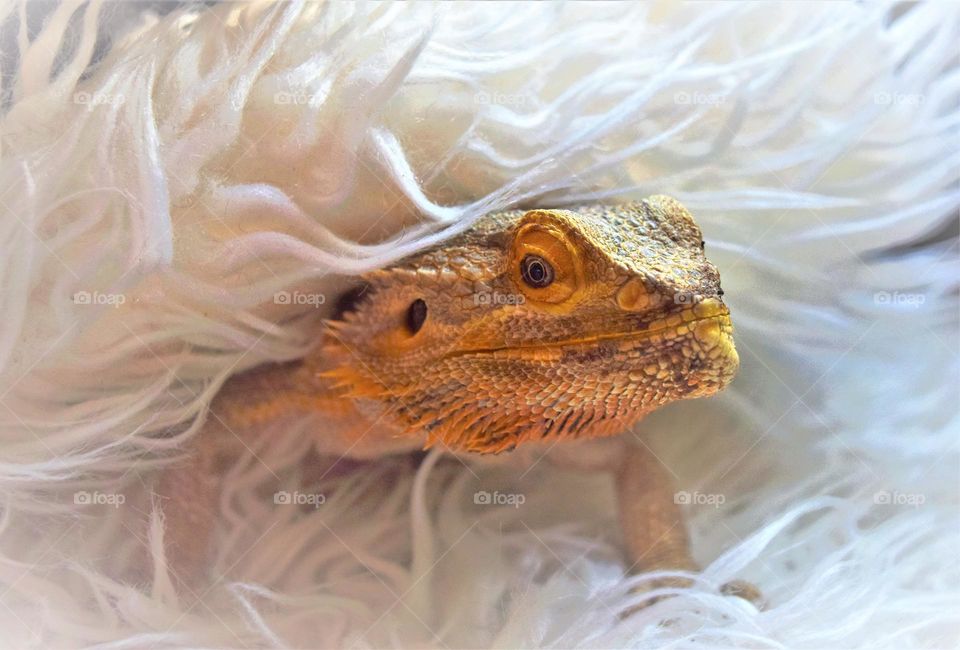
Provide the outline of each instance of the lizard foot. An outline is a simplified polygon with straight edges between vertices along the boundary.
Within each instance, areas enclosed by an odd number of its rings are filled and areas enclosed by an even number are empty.
[[[694,581],[683,578],[665,578],[663,579],[655,580],[642,587],[637,587],[630,590],[630,594],[639,594],[649,592],[661,588],[685,588],[692,585]],[[652,596],[629,608],[621,614],[621,618],[626,618],[639,611],[653,605],[658,602],[672,597],[672,594],[663,594],[665,595]]]
[[[767,604],[762,592],[753,584],[743,580],[735,579],[725,583],[719,588],[719,592],[725,596],[741,598],[751,603],[759,610],[764,610]],[[666,578],[653,581],[647,586],[634,588],[630,593],[642,593],[652,591],[661,588],[684,588],[692,585],[694,581],[683,578]],[[671,594],[652,596],[625,611],[620,618],[625,618],[660,601],[670,598]]]

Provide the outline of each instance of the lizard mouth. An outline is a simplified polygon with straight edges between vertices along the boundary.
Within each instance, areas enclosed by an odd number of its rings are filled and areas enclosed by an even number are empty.
[[[605,333],[557,341],[521,343],[513,345],[467,348],[452,352],[446,357],[481,357],[522,359],[545,361],[560,357],[569,350],[593,348],[602,343],[619,344],[624,349],[636,348],[639,343],[651,341],[668,341],[693,335],[701,347],[711,349],[717,346],[722,339],[732,339],[732,325],[728,309],[721,303],[715,303],[720,307],[710,306],[695,313],[699,306],[684,311],[679,317],[673,316],[650,323],[646,329],[627,332]]]

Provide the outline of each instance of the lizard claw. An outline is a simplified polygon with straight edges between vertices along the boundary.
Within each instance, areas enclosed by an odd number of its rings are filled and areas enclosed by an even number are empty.
[[[757,609],[762,611],[766,608],[767,604],[766,600],[761,591],[756,586],[749,582],[738,579],[734,579],[723,584],[719,589],[720,593],[726,596],[738,597],[748,601],[754,605]]]
[[[762,592],[752,583],[738,579],[725,582],[719,589],[721,595],[741,598],[751,603],[759,610],[764,610],[767,604]],[[661,587],[687,587],[693,584],[692,580],[681,578],[666,578],[661,580],[656,580],[650,585],[643,588],[634,588],[631,593],[639,593],[649,591]],[[631,607],[621,614],[621,618],[625,618],[662,600],[670,598],[670,594],[650,597],[638,604]]]

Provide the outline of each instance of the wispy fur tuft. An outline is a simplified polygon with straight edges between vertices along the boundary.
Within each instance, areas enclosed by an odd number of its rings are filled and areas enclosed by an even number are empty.
[[[0,628],[9,647],[275,646],[586,647],[954,647],[957,642],[957,283],[958,127],[960,12],[950,4],[435,5],[323,3],[192,5],[154,16],[135,3],[4,4],[0,139],[0,594]],[[162,555],[162,529],[150,493],[155,472],[196,433],[205,407],[227,376],[265,361],[298,358],[316,343],[316,325],[356,276],[452,236],[484,213],[505,208],[631,200],[660,192],[677,197],[698,219],[733,313],[743,368],[732,389],[720,398],[677,405],[646,420],[641,429],[689,498],[696,555],[708,568],[693,586],[625,620],[618,616],[638,600],[630,588],[658,576],[623,577],[607,483],[538,465],[531,471],[430,461],[416,475],[407,458],[390,458],[353,472],[331,471],[310,485],[327,498],[318,508],[276,507],[270,493],[306,488],[298,465],[310,449],[303,431],[273,431],[270,447],[230,470],[212,575],[222,575],[194,606],[173,596]],[[772,602],[765,614],[716,593],[716,586],[734,577],[750,578]],[[521,508],[475,505],[479,490],[525,495]],[[128,570],[151,548],[158,571],[138,580]],[[321,306],[292,299],[299,292],[330,297]]]

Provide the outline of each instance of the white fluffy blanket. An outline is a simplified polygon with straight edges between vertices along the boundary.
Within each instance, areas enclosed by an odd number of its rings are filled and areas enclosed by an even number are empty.
[[[72,2],[3,4],[0,142],[0,499],[0,644],[11,647],[627,647],[884,648],[955,647],[958,642],[958,263],[956,235],[960,150],[959,6],[866,3],[778,4],[236,4],[170,7]],[[231,473],[219,520],[215,580],[198,603],[178,599],[166,574],[152,481],[198,431],[206,404],[227,376],[265,361],[298,357],[311,345],[326,307],[274,295],[334,295],[356,275],[448,236],[485,211],[511,205],[552,205],[643,197],[652,193],[674,194],[697,216],[723,277],[744,364],[733,389],[714,399],[672,405],[639,427],[687,493],[696,555],[706,568],[694,586],[628,618],[620,617],[647,576],[624,578],[609,480],[539,465],[530,472],[433,456],[418,468],[405,457],[346,466],[305,487],[298,467],[307,450],[304,431],[279,432],[259,453],[273,471],[247,457]],[[771,601],[766,612],[715,592],[731,576],[755,581]],[[273,504],[276,487],[322,495],[326,501],[301,508]],[[522,502],[496,507],[473,503],[479,489],[523,496]],[[149,545],[157,562],[151,573],[129,572]]]

